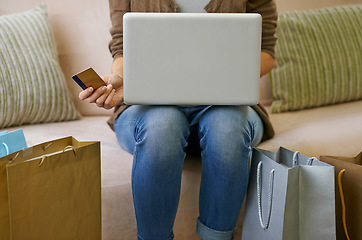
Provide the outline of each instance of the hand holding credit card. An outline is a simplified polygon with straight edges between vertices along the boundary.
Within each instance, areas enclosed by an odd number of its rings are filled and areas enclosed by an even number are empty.
[[[89,68],[73,76],[72,77],[77,84],[84,90],[88,88],[88,87],[92,87],[94,90],[100,87],[105,86],[106,86],[106,84],[103,80],[93,69],[94,68]]]
[[[79,100],[85,100],[90,103],[95,103],[99,107],[107,109],[110,109],[123,102],[123,79],[121,75],[117,74],[111,74],[104,77],[104,81],[92,68],[89,68],[73,76],[72,77],[77,84],[84,90],[79,93]]]

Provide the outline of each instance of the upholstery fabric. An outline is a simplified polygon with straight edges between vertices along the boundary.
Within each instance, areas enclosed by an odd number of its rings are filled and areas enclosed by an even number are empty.
[[[361,29],[362,17],[362,5],[352,5],[310,10],[288,12],[280,14],[278,23],[277,32],[278,41],[276,47],[276,66],[271,75],[271,82],[274,101],[272,105],[272,113],[281,112],[315,107],[357,100],[362,98],[362,33]]]
[[[80,116],[70,98],[65,82],[64,75],[58,61],[58,57],[54,38],[47,14],[46,7],[42,4],[30,10],[20,13],[0,16],[0,124],[0,128],[18,125],[71,120],[79,119]]]

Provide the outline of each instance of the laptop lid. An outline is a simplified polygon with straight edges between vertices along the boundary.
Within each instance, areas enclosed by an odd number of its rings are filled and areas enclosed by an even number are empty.
[[[127,104],[155,104],[188,105],[255,105],[259,100],[260,62],[261,40],[261,18],[260,14],[206,13],[125,13],[123,21],[124,79],[124,99]]]

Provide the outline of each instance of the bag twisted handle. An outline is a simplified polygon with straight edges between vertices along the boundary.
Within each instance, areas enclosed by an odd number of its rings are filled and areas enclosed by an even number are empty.
[[[293,167],[297,166],[299,164],[298,161],[298,156],[300,153],[301,152],[298,151],[294,152],[293,157]],[[307,164],[308,166],[312,166],[314,160],[318,160],[314,157],[312,157],[308,159]]]
[[[68,149],[74,150],[73,151],[75,157],[77,153],[76,154],[76,149],[71,145],[66,146],[63,150],[63,153]],[[40,161],[39,163],[39,167],[41,167],[44,161],[47,156],[48,155],[44,155]],[[44,148],[42,149],[44,150],[52,144],[50,144],[48,145]]]
[[[345,169],[343,169],[339,172],[338,177],[338,183],[340,195],[342,208],[342,219],[344,230],[347,240],[350,240],[348,233],[346,221],[346,212],[344,196],[342,186],[342,176],[345,171]]]
[[[274,175],[274,171],[276,170],[272,169],[270,172],[269,181],[269,185],[268,204],[268,213],[266,221],[266,223],[264,224],[262,216],[261,201],[261,183],[260,179],[261,175],[261,167],[263,163],[261,162],[260,161],[257,167],[257,188],[258,202],[258,206],[259,220],[261,227],[265,230],[267,230],[269,226],[271,214],[272,202],[273,189]]]
[[[6,152],[6,156],[7,155],[10,153],[8,145],[4,142],[2,144],[4,147]]]

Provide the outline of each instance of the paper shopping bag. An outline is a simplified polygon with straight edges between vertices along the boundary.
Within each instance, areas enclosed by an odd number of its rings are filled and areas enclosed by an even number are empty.
[[[310,158],[281,147],[277,152],[272,152],[259,149],[253,149],[249,184],[246,199],[246,205],[242,235],[242,240],[315,240],[319,239],[328,240],[335,240],[335,226],[334,169],[331,165],[321,162],[314,158]]]
[[[7,177],[6,170],[6,166],[10,161],[12,156],[8,156],[1,158],[0,159],[0,240],[9,240],[10,238],[10,228],[9,217],[8,200]]]
[[[321,155],[320,160],[334,166],[336,179],[338,179],[338,184],[336,184],[336,208],[337,240],[362,239],[362,152],[355,157],[322,156]]]
[[[100,160],[100,142],[79,142],[72,137],[68,137],[44,143],[9,155],[0,159],[1,166],[6,164],[8,197],[9,235],[11,240],[32,240],[97,239],[101,239],[101,183]],[[2,232],[4,227],[0,226]]]
[[[27,145],[22,129],[20,129],[10,132],[4,131],[0,133],[0,157],[2,157],[14,152],[27,148]]]

